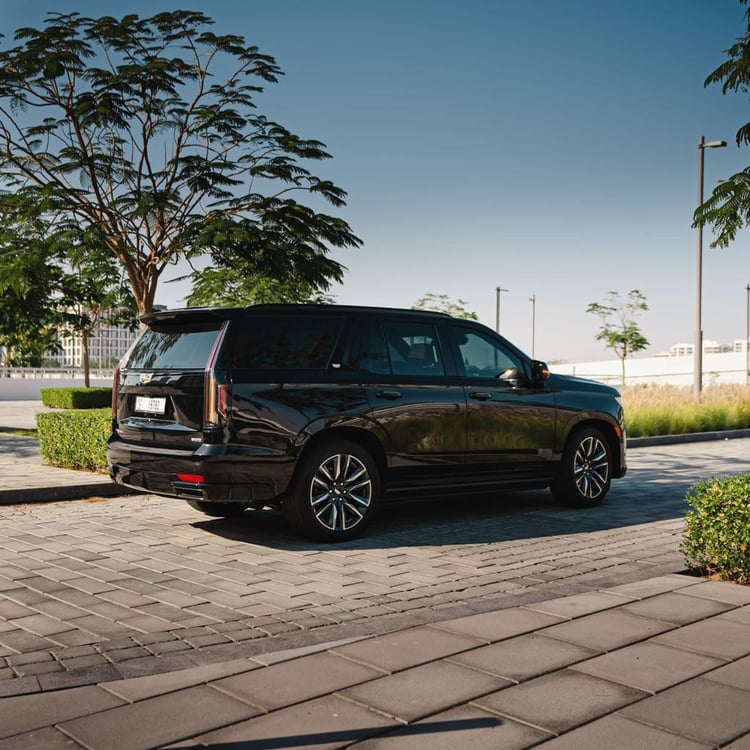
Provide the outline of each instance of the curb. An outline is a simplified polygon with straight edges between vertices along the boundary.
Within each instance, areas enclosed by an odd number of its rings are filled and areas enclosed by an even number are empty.
[[[627,448],[633,448],[699,442],[704,442],[716,440],[725,440],[750,437],[750,429],[741,429],[737,430],[731,430],[697,433],[690,433],[678,435],[671,435],[631,438],[627,438]]]
[[[81,499],[93,497],[109,498],[137,494],[142,494],[135,490],[112,483],[90,482],[75,485],[13,489],[6,489],[0,490],[0,505],[9,505],[29,503],[38,503]]]

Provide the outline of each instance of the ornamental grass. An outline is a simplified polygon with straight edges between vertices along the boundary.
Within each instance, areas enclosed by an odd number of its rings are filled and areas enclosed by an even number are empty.
[[[696,400],[691,387],[643,385],[620,388],[624,404],[626,429],[629,437],[639,437],[741,429],[750,428],[750,386],[733,384],[729,385],[712,385],[705,388]]]

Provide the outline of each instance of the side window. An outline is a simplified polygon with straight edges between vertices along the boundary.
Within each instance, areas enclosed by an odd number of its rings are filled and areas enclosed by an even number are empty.
[[[346,369],[382,375],[390,374],[390,365],[382,331],[379,325],[371,321],[360,321],[352,337],[352,343],[345,355],[343,363]]]
[[[383,323],[382,328],[393,375],[403,374],[425,376],[442,376],[446,373],[435,329],[432,324],[415,321],[388,321]]]
[[[344,321],[336,318],[313,318],[309,319],[289,318],[251,318],[241,324],[235,346],[233,366],[238,369],[261,370],[325,370],[329,364]]]
[[[443,360],[434,326],[430,323],[403,321],[388,321],[382,322],[368,321],[361,324],[355,334],[350,352],[346,355],[344,364],[348,369],[382,375],[444,376],[445,372]]]
[[[470,329],[455,327],[453,333],[467,377],[486,378],[496,378],[506,371],[515,369],[522,373],[522,365],[512,354],[504,349],[500,343],[483,335],[479,332]]]

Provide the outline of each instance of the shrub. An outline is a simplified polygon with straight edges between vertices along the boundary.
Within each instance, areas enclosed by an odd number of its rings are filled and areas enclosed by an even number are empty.
[[[60,412],[41,413],[36,415],[41,457],[45,462],[58,467],[96,471],[106,468],[106,443],[111,431],[111,409],[101,409],[71,410]]]
[[[111,406],[112,400],[112,388],[104,387],[85,388],[81,387],[62,387],[58,388],[47,388],[40,391],[42,403],[46,406],[52,408],[75,409],[97,409]]]
[[[686,501],[694,509],[686,514],[685,528],[681,549],[689,566],[702,569],[723,579],[750,584],[750,473],[731,477],[704,480],[688,490]]]

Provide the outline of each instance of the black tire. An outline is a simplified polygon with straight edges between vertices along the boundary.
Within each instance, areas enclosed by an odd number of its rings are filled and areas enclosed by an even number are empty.
[[[561,503],[574,507],[593,507],[603,500],[610,488],[613,464],[610,444],[600,430],[593,427],[584,427],[575,430],[571,435],[565,448],[558,476],[551,487],[552,495]]]
[[[210,502],[195,500],[187,500],[187,503],[193,508],[209,516],[216,517],[235,517],[241,515],[246,510],[248,506],[242,503],[230,503]]]
[[[334,542],[349,540],[363,532],[373,516],[380,488],[379,474],[375,462],[367,451],[357,444],[347,441],[333,441],[313,449],[303,460],[299,466],[289,494],[284,500],[282,506],[285,515],[301,534],[317,541]]]

